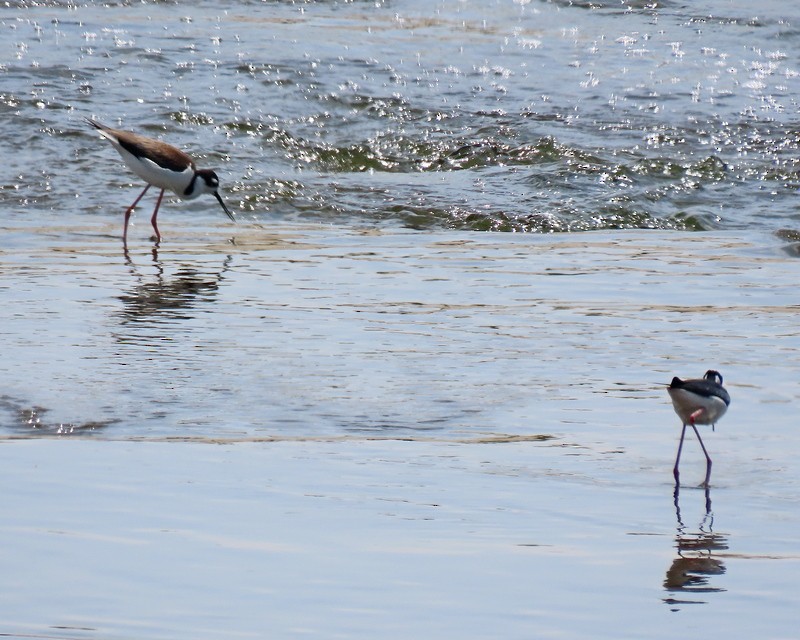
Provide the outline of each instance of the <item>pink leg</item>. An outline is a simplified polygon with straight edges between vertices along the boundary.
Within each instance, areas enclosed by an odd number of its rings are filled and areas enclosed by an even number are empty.
[[[125,246],[127,243],[127,232],[129,220],[132,213],[135,207],[151,186],[152,185],[148,184],[131,205],[128,208],[125,213],[124,223],[123,242]]]
[[[677,454],[674,468],[673,473],[676,483],[676,489],[679,482],[679,462],[682,450],[685,435],[686,425],[684,424],[683,426]]]
[[[151,221],[151,223],[155,231],[157,240],[157,245],[161,240],[161,236],[157,226],[157,216],[164,193],[164,189],[161,189]]]
[[[696,426],[693,424],[691,425],[694,430],[701,445],[702,449],[707,461],[707,471],[705,479],[703,486],[708,487],[711,472],[712,462],[707,452]]]

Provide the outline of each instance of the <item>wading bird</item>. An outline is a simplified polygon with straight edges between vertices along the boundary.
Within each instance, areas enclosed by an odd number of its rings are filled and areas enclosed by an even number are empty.
[[[725,413],[730,403],[730,397],[726,389],[722,386],[723,380],[722,376],[718,371],[708,370],[702,379],[695,379],[683,380],[677,377],[673,378],[670,385],[667,389],[673,404],[674,410],[683,422],[683,427],[673,473],[677,485],[679,481],[679,463],[687,425],[691,426],[695,432],[699,441],[707,462],[706,476],[703,485],[708,486],[711,470],[712,462],[696,427],[697,424],[705,425],[709,424],[713,426]]]
[[[215,197],[231,220],[235,221],[233,214],[229,211],[219,194],[219,179],[215,172],[209,169],[197,169],[193,160],[188,154],[164,142],[129,132],[108,127],[92,119],[86,118],[87,123],[99,131],[101,136],[107,139],[118,152],[127,166],[148,184],[125,212],[123,242],[126,246],[128,224],[132,211],[151,186],[155,186],[161,189],[151,220],[156,236],[156,241],[160,244],[161,236],[157,224],[157,216],[164,192],[167,188],[183,199],[193,199],[203,194],[210,193]]]

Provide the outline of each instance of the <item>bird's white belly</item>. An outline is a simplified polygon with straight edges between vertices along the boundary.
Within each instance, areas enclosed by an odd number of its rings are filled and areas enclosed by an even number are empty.
[[[685,425],[691,423],[691,416],[700,409],[704,410],[693,420],[697,424],[714,424],[727,412],[727,406],[723,400],[716,396],[703,396],[684,389],[668,389],[675,410]]]

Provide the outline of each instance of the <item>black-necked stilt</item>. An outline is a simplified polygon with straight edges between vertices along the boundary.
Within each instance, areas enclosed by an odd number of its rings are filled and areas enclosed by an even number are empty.
[[[683,425],[680,441],[673,472],[677,484],[679,480],[679,463],[685,434],[686,426],[690,425],[695,431],[707,461],[707,471],[704,486],[708,486],[712,463],[695,424],[709,424],[714,425],[725,413],[730,403],[730,397],[726,389],[722,386],[723,380],[722,376],[718,371],[708,370],[702,379],[681,380],[678,376],[673,378],[667,390],[671,398],[675,412],[681,418]]]
[[[152,184],[161,189],[151,220],[158,243],[162,239],[157,224],[157,215],[164,192],[168,189],[185,199],[193,199],[205,193],[214,195],[230,219],[236,221],[233,215],[227,208],[218,192],[219,180],[215,172],[208,169],[197,169],[194,162],[188,154],[166,143],[129,132],[108,127],[88,117],[86,122],[99,131],[101,136],[109,140],[130,169],[147,182],[147,186],[125,212],[123,243],[126,244],[128,223],[133,210]]]

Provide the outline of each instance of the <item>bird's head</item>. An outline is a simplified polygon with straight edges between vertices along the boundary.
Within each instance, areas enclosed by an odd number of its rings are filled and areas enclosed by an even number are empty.
[[[215,197],[229,218],[233,221],[235,221],[234,217],[223,201],[218,191],[219,187],[219,179],[217,175],[213,170],[207,169],[202,169],[196,171],[196,180],[195,191],[196,195],[204,193],[210,193]]]

